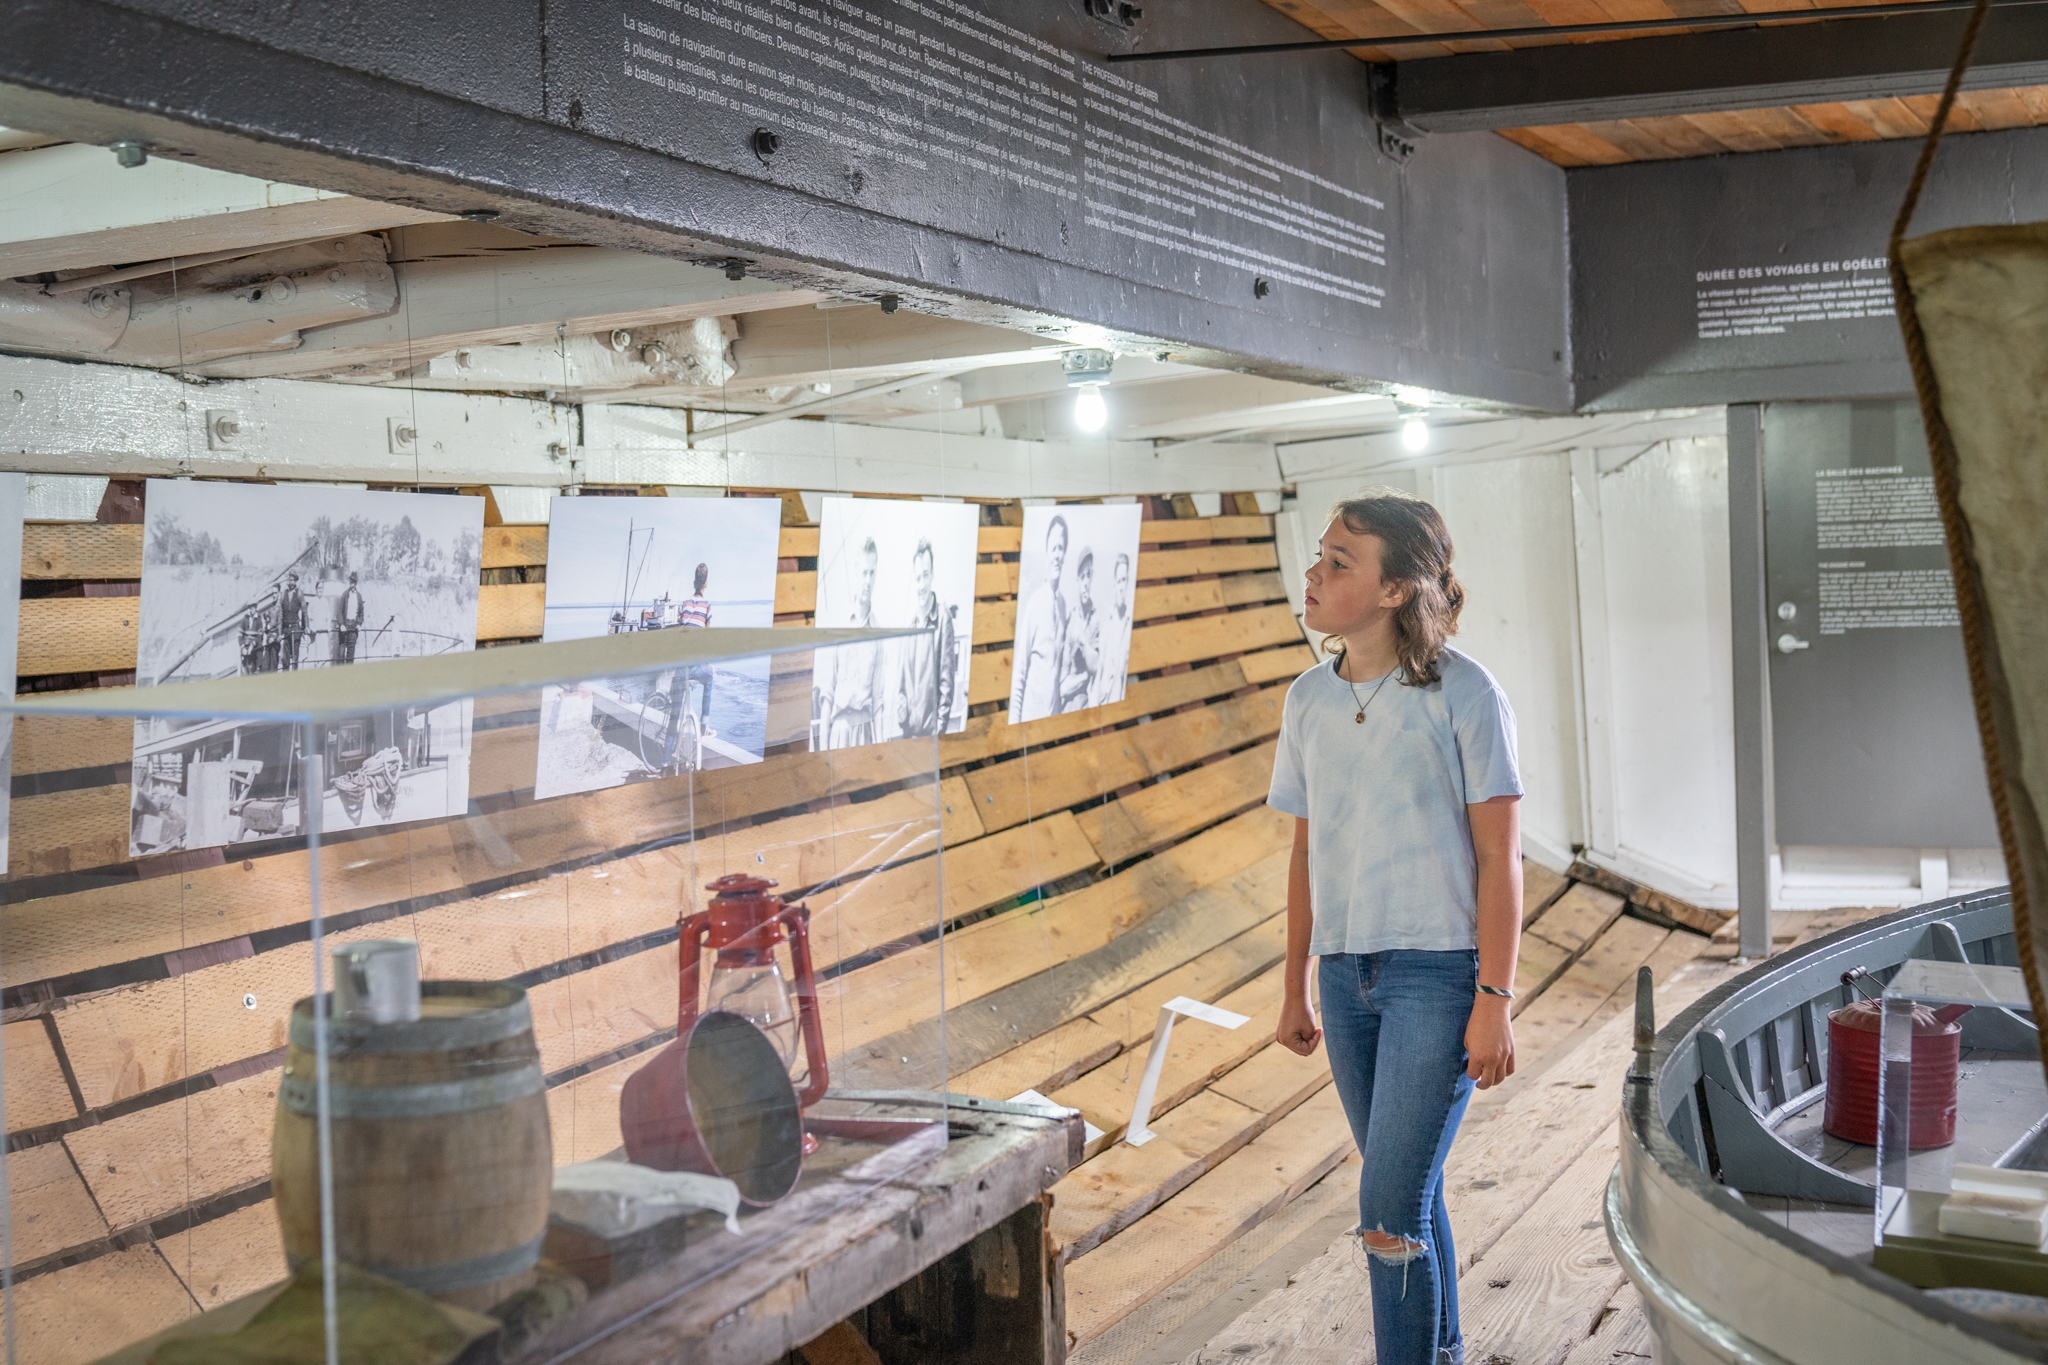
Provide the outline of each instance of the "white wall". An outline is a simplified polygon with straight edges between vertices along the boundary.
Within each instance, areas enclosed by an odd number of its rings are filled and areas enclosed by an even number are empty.
[[[1372,485],[1388,485],[1434,500],[1450,524],[1468,600],[1458,644],[1493,671],[1517,711],[1525,780],[1525,852],[1560,870],[1575,854],[1699,904],[1733,908],[1736,870],[1725,426],[1722,409],[1704,409],[1553,419],[1511,419],[1437,428],[1428,452],[1408,453],[1393,435],[1277,446],[1281,474],[1296,485],[1296,537],[1311,544],[1329,503]],[[1913,904],[2006,881],[1997,850],[1785,848],[1774,857],[1773,908]]]
[[[1540,862],[1568,865],[1573,846],[1584,843],[1583,758],[1579,719],[1577,613],[1569,466],[1565,456],[1552,454],[1435,470],[1433,499],[1453,529],[1456,568],[1468,594],[1457,645],[1485,665],[1500,683],[1516,712],[1525,794],[1522,813],[1525,843]]]
[[[1562,869],[1576,853],[1698,903],[1730,907],[1734,901],[1732,693],[1728,614],[1724,415],[1710,409],[1562,419],[1517,419],[1440,428],[1425,454],[1407,453],[1393,436],[1277,447],[1283,473],[1294,481],[1304,522],[1316,520],[1330,501],[1372,484],[1388,484],[1436,501],[1450,525],[1468,597],[1458,644],[1493,671],[1517,712],[1525,786],[1525,851],[1539,862]]]
[[[1597,849],[1618,870],[1702,905],[1733,906],[1736,877],[1732,680],[1725,438],[1696,437],[1659,443],[1642,452],[1604,448],[1595,450],[1605,590],[1605,658],[1611,701],[1613,843]]]

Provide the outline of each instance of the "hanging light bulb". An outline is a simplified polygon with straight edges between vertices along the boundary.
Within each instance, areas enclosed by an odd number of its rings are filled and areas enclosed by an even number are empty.
[[[1403,423],[1401,435],[1402,443],[1407,450],[1419,452],[1427,448],[1430,438],[1429,428],[1424,420],[1418,416],[1411,416]]]
[[[1073,411],[1074,423],[1081,431],[1093,433],[1103,429],[1107,421],[1107,409],[1099,383],[1078,386]]]
[[[1101,431],[1107,423],[1107,411],[1101,389],[1110,379],[1115,357],[1109,350],[1095,348],[1086,348],[1067,352],[1060,357],[1067,384],[1076,392],[1072,418],[1079,431],[1091,433]]]

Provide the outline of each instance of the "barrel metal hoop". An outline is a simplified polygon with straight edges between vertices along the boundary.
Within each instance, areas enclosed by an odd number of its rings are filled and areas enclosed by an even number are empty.
[[[455,1081],[391,1087],[329,1085],[329,1115],[334,1119],[378,1120],[423,1118],[482,1110],[544,1093],[544,1074],[536,1061],[515,1070]],[[280,1085],[280,1106],[305,1118],[316,1116],[316,1087],[312,1076],[286,1076]]]
[[[430,1296],[451,1293],[487,1285],[532,1268],[538,1262],[545,1235],[519,1246],[457,1263],[419,1266],[376,1265],[363,1267],[378,1276]],[[288,1268],[295,1272],[306,1258],[288,1257]]]
[[[521,990],[506,1004],[467,1015],[435,1015],[417,1021],[374,1024],[328,1018],[330,1052],[342,1055],[435,1053],[490,1045],[528,1034],[532,1028],[531,1008]],[[315,1050],[314,1024],[310,1009],[294,1009],[289,1034],[291,1044],[307,1052]],[[444,984],[429,982],[426,987]]]

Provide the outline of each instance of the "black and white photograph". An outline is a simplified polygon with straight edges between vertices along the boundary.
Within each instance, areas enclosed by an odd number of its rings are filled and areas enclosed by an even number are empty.
[[[915,628],[916,636],[816,651],[812,683],[812,749],[849,748],[901,738],[959,732],[965,726],[980,508],[967,504],[879,499],[827,498],[821,520],[816,625],[822,628]]]
[[[144,686],[260,673],[279,673],[471,650],[475,645],[483,512],[481,497],[152,479],[146,484],[137,679]],[[301,835],[308,817],[307,758],[302,728],[281,722],[138,720],[132,767],[131,854],[137,856]],[[405,707],[322,725],[317,735],[322,829],[330,831],[458,814],[467,807],[471,707],[467,701],[434,708]]]
[[[543,640],[555,641],[652,630],[772,627],[782,504],[775,498],[583,497],[554,499],[549,516],[549,556]],[[683,773],[760,762],[766,737],[770,677],[767,656],[749,656],[640,676],[588,681],[575,688],[544,688],[535,785],[536,799],[595,790]]]
[[[1142,512],[1136,504],[1100,505],[1026,506],[1024,516],[1009,723],[1021,723],[1122,701],[1127,674],[1133,618],[1134,587]]]

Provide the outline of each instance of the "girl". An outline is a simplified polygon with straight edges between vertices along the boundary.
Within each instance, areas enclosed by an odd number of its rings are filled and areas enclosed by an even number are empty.
[[[1289,884],[1285,997],[1276,1037],[1304,1057],[1325,1037],[1308,1000],[1308,960],[1318,955],[1320,998],[1334,1079],[1363,1161],[1358,1235],[1368,1260],[1379,1365],[1462,1365],[1454,1249],[1441,1187],[1443,1165],[1473,1088],[1498,1084],[1515,1069],[1509,1011],[1522,913],[1514,718],[1506,699],[1483,666],[1447,645],[1463,603],[1445,523],[1429,502],[1381,488],[1336,506],[1306,578],[1306,624],[1328,635],[1335,657],[1298,677],[1287,694],[1269,804],[1297,818]]]

